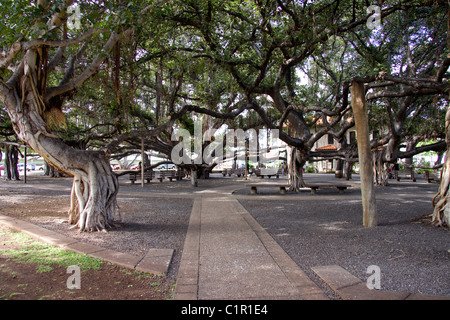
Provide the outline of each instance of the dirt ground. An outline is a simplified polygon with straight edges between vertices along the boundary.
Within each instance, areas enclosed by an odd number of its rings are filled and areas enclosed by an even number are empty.
[[[38,272],[38,263],[27,263],[19,262],[5,255],[0,255],[0,299],[5,300],[164,300],[170,298],[172,290],[171,283],[164,277],[137,272],[108,263],[103,263],[99,270],[81,270],[81,289],[68,289],[67,280],[71,275],[64,266],[52,265],[52,271]],[[11,236],[6,232],[1,232],[0,237],[0,250],[17,249],[22,245],[11,241]],[[0,231],[5,231],[6,227],[0,225]]]
[[[68,289],[66,283],[69,276],[65,267],[55,266],[51,272],[39,273],[36,272],[36,265],[19,263],[0,257],[0,299],[5,300],[164,300],[170,295],[171,287],[166,283],[161,283],[160,277],[146,277],[142,278],[126,269],[110,264],[104,264],[100,270],[87,270],[82,272],[81,277],[81,289]]]
[[[99,270],[81,270],[81,289],[67,289],[67,280],[70,276],[66,267],[54,265],[52,271],[46,272],[37,272],[37,263],[23,263],[17,262],[4,255],[0,255],[0,300],[164,300],[171,299],[174,282],[171,278],[135,272],[135,271],[108,263],[104,263]],[[57,186],[52,190],[30,191],[20,182],[6,182],[1,180],[2,190],[0,214],[12,216],[21,219],[31,220],[46,217],[53,217],[57,219],[66,220],[66,213],[69,205],[65,189],[62,196],[61,191]],[[18,244],[10,241],[8,234],[0,231],[0,250],[5,250],[17,248]]]

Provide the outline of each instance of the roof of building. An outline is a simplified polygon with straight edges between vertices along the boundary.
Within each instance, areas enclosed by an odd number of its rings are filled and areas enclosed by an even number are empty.
[[[333,145],[328,145],[320,147],[319,147],[314,150],[318,151],[336,151],[337,149],[337,147]]]

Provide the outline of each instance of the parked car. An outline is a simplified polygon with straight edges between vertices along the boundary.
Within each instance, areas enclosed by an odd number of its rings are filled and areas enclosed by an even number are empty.
[[[27,164],[27,171],[31,171],[34,170],[32,171],[36,170],[36,166],[33,164]],[[19,164],[18,167],[19,171],[23,171],[24,167],[24,164]]]
[[[176,168],[175,164],[162,164],[158,166],[157,165],[157,169],[176,169]]]
[[[140,168],[139,164],[137,164],[130,167],[131,170],[136,170],[140,169]]]
[[[5,168],[3,164],[0,164],[0,170],[5,170]]]

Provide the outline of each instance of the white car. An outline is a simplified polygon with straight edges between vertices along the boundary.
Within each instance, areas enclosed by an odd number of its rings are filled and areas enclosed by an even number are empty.
[[[27,171],[32,171],[36,170],[36,165],[32,164],[27,164]],[[23,171],[24,167],[24,164],[19,164],[18,166],[18,170],[21,171]]]
[[[176,169],[176,168],[175,164],[162,164],[158,166],[157,169]]]

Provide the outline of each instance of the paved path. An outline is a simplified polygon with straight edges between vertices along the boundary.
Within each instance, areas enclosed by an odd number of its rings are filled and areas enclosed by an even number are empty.
[[[237,186],[227,186],[197,192],[193,207],[178,274],[174,296],[174,300],[199,300],[244,299],[274,300],[281,299],[324,300],[329,299],[324,293],[298,266],[231,194]],[[339,266],[318,266],[312,269],[337,295],[346,300],[404,300],[449,299],[449,297],[368,289],[365,283]]]
[[[256,221],[251,216],[240,204],[237,200],[229,196],[233,188],[225,187],[202,192],[195,201],[192,211],[176,285],[174,299],[204,300],[235,299],[327,299],[323,292],[319,289]]]

